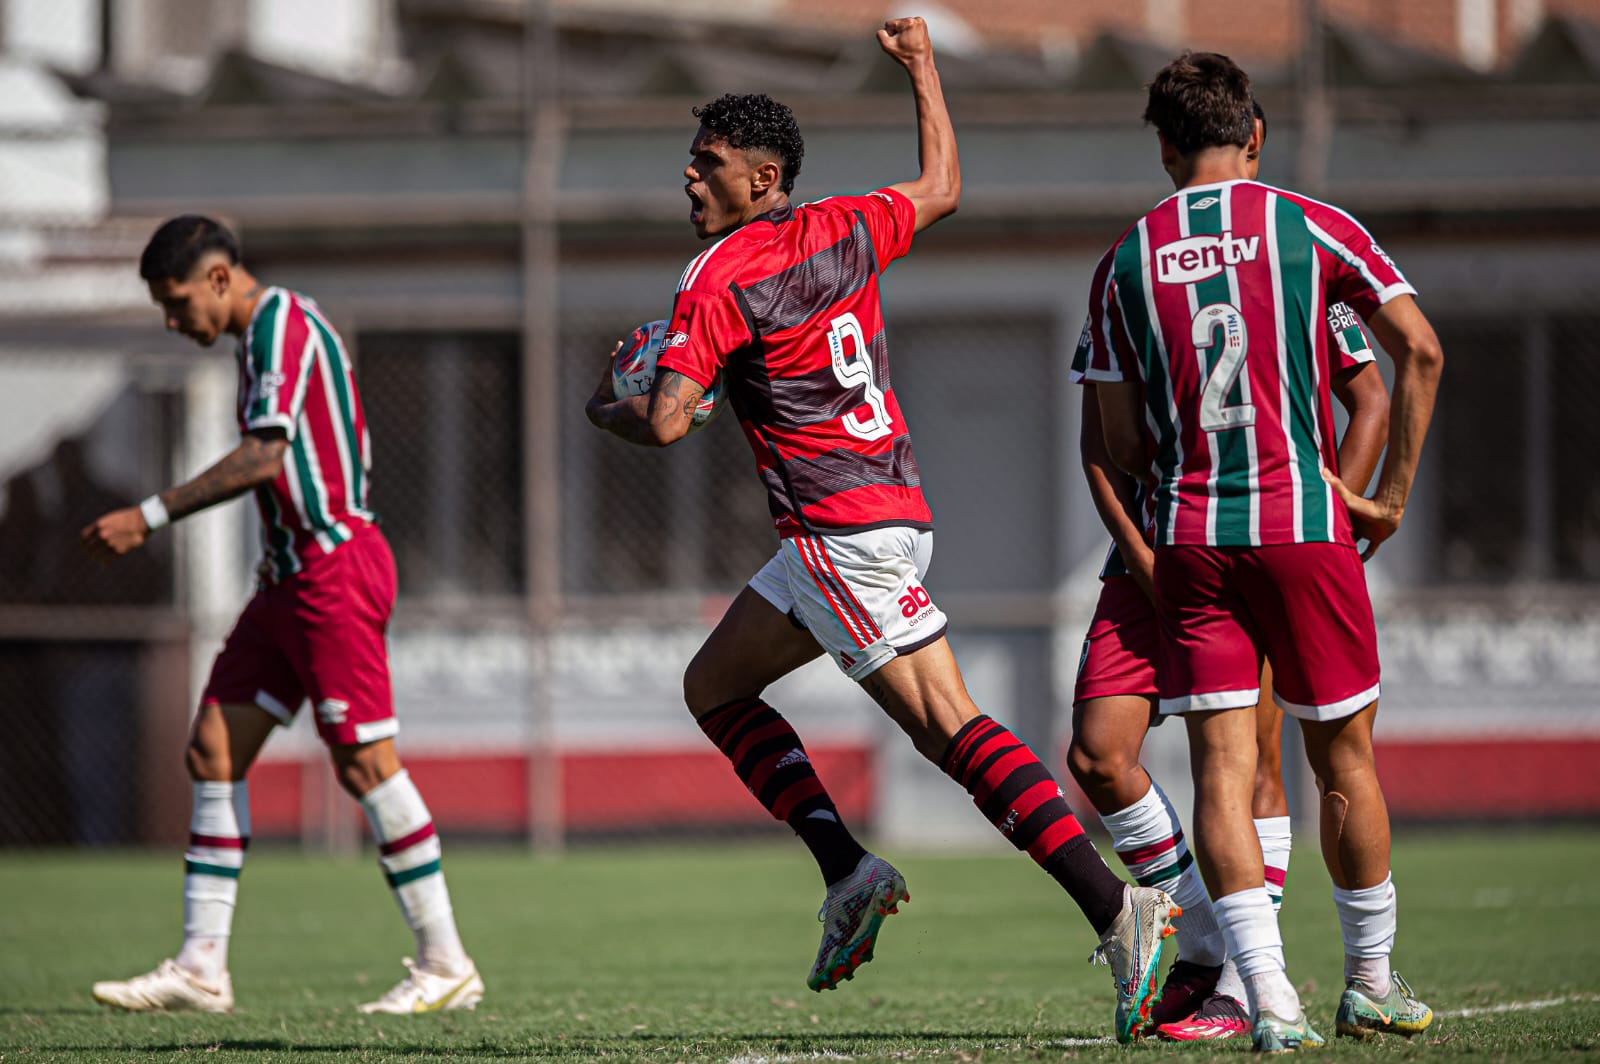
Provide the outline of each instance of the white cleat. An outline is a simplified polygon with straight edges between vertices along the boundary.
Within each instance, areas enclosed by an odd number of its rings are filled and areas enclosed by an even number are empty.
[[[137,1012],[168,1011],[195,1011],[225,1013],[233,1011],[234,999],[229,975],[224,972],[218,986],[210,986],[171,959],[166,959],[153,971],[125,981],[104,981],[93,984],[92,997],[98,1002],[120,1009]]]
[[[361,1013],[414,1014],[461,1009],[473,1010],[484,996],[484,982],[470,959],[464,972],[448,975],[434,974],[419,968],[411,958],[404,958],[403,963],[408,970],[408,976],[375,1001],[363,1004],[358,1008]]]
[[[1149,1019],[1152,1006],[1158,995],[1156,982],[1165,940],[1176,932],[1171,922],[1183,912],[1167,894],[1152,887],[1126,886],[1124,908],[1104,935],[1090,960],[1095,963],[1108,963],[1112,969],[1117,997],[1115,1028],[1117,1042],[1125,1044],[1131,1042]]]

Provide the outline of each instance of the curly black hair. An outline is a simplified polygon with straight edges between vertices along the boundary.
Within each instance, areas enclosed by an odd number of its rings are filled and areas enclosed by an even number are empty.
[[[804,141],[792,112],[788,107],[764,94],[726,94],[705,105],[693,108],[692,113],[706,129],[736,148],[766,150],[777,156],[781,164],[780,190],[786,194],[792,191],[795,179],[800,172],[804,153]]]

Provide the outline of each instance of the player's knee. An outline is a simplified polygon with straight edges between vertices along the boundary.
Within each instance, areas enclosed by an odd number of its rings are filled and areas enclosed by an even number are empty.
[[[1137,768],[1137,756],[1130,758],[1119,751],[1109,752],[1096,750],[1078,741],[1075,736],[1067,751],[1067,765],[1069,773],[1085,794],[1094,797],[1114,789],[1119,781]]]
[[[354,798],[359,800],[384,780],[381,767],[374,759],[358,756],[336,756],[334,767],[337,780],[343,789]]]
[[[715,667],[694,659],[687,668],[683,677],[683,695],[685,704],[693,716],[698,719],[711,711],[736,699],[757,696],[760,691],[746,692],[734,690]]]
[[[191,779],[198,782],[209,781],[221,782],[229,780],[231,764],[226,747],[208,741],[204,734],[195,734],[185,749],[185,765]]]
[[[698,718],[716,707],[714,686],[710,682],[705,670],[697,661],[693,661],[684,672],[683,679],[683,698],[686,706],[694,717]]]

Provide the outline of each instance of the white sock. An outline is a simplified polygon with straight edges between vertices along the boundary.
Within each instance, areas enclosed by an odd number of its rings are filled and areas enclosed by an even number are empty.
[[[202,982],[216,986],[227,971],[227,950],[238,889],[238,881],[250,835],[250,827],[247,782],[194,782],[189,845],[185,855],[184,901],[184,942],[176,959],[178,964],[199,977]]]
[[[1214,900],[1213,908],[1226,940],[1227,954],[1235,963],[1244,983],[1248,1006],[1253,1018],[1264,1009],[1285,1019],[1298,1018],[1301,1011],[1297,993],[1287,978],[1281,936],[1269,896],[1264,888],[1251,888]]]
[[[1225,961],[1215,989],[1216,993],[1233,999],[1248,1011],[1248,998],[1243,979],[1233,958],[1229,956]]]
[[[1142,798],[1126,808],[1102,817],[1120,859],[1140,885],[1158,888],[1168,893],[1183,910],[1183,917],[1175,923],[1180,954],[1183,960],[1210,967],[1223,963],[1224,951],[1221,931],[1216,922],[1203,881],[1186,844],[1176,813],[1159,786],[1152,779],[1150,788]]]
[[[409,928],[414,932],[419,967],[437,974],[457,974],[469,964],[457,930],[441,864],[441,847],[424,801],[404,768],[361,797],[360,803],[380,848],[380,863]]]
[[[1397,909],[1396,892],[1391,877],[1372,887],[1355,890],[1332,889],[1340,921],[1345,951],[1345,980],[1358,982],[1369,993],[1381,997],[1388,993],[1390,984],[1389,956],[1392,951],[1397,925]]]
[[[1287,816],[1255,819],[1254,824],[1262,849],[1266,887],[1271,897],[1275,913],[1281,910],[1292,844],[1291,819]]]

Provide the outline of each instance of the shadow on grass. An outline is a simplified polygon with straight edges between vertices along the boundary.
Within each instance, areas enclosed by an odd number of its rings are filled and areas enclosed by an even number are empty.
[[[39,1051],[67,1053],[116,1052],[138,1054],[213,1052],[308,1054],[351,1054],[367,1052],[416,1058],[472,1057],[505,1058],[537,1056],[593,1058],[615,1055],[636,1048],[658,1053],[661,1047],[678,1046],[689,1055],[811,1055],[871,1052],[876,1045],[910,1050],[955,1047],[975,1048],[1007,1046],[1048,1048],[1066,1038],[1111,1042],[1103,1033],[1058,1032],[1031,1037],[1014,1032],[963,1031],[884,1032],[880,1031],[837,1032],[807,1037],[631,1033],[594,1037],[516,1037],[490,1041],[478,1036],[442,1031],[426,1042],[385,1037],[364,1042],[338,1041],[322,1042],[272,1038],[244,1039],[202,1039],[150,1045],[106,1041],[48,1045]]]

